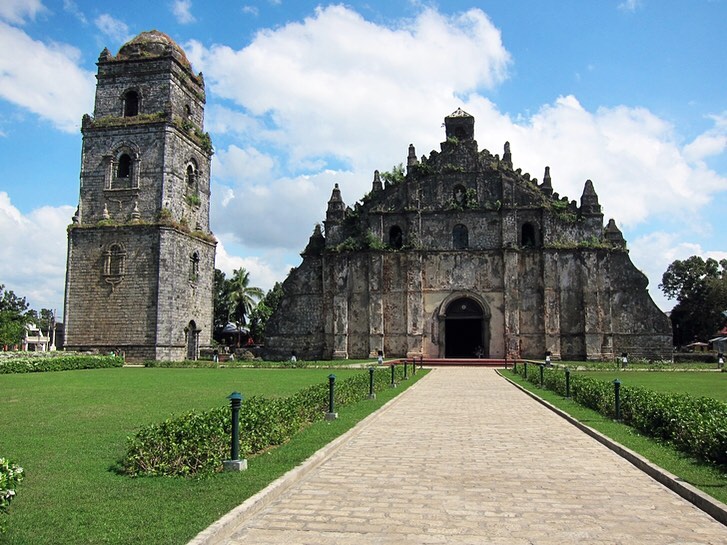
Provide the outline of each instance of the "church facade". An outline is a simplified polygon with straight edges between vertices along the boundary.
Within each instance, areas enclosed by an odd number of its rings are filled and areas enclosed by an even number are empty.
[[[507,143],[502,157],[479,149],[474,137],[474,117],[459,109],[445,119],[446,138],[440,149],[418,160],[413,146],[409,147],[406,172],[383,181],[376,171],[371,191],[352,208],[346,206],[337,185],[329,201],[323,230],[317,225],[302,255],[303,261],[283,282],[284,298],[266,328],[266,347],[270,357],[287,357],[293,352],[306,359],[373,357],[381,350],[387,357],[420,356],[435,358],[542,358],[547,352],[556,360],[608,360],[621,354],[654,359],[671,357],[671,327],[665,314],[654,304],[647,291],[648,279],[631,263],[624,238],[612,219],[604,226],[602,211],[592,181],[586,181],[579,203],[554,193],[548,166],[541,183],[513,167],[512,154]]]
[[[199,348],[210,344],[213,318],[212,293],[216,241],[209,229],[210,167],[212,148],[209,136],[203,132],[205,96],[203,75],[194,73],[182,49],[163,33],[152,31],[143,33],[122,46],[115,57],[106,48],[99,57],[94,114],[82,117],[83,135],[79,206],[68,231],[68,249],[65,298],[66,349],[121,352],[131,359],[181,360],[198,358]]]

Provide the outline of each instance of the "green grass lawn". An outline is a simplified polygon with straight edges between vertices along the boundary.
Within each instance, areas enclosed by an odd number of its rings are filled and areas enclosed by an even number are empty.
[[[504,371],[504,375],[580,421],[641,455],[660,467],[672,473],[722,502],[727,503],[727,468],[717,467],[700,462],[678,451],[667,444],[642,435],[631,427],[613,420],[550,391],[541,389],[509,371]],[[588,377],[600,375],[607,380],[612,380],[617,377],[625,384],[632,384],[656,389],[717,397],[706,392],[719,392],[719,396],[725,396],[727,388],[727,373],[681,372],[637,372],[615,373],[587,372]]]
[[[704,396],[727,402],[727,373],[712,371],[645,371],[615,370],[613,371],[588,371],[582,372],[585,376],[610,381],[618,378],[624,386],[642,386],[657,391],[680,393],[687,393],[696,397]]]
[[[263,369],[159,369],[127,368],[33,374],[0,375],[0,453],[24,467],[26,475],[10,508],[8,533],[0,539],[0,543],[11,545],[76,544],[183,544],[211,523],[386,402],[404,388],[381,392],[377,399],[339,409],[339,421],[316,423],[296,436],[291,442],[249,461],[250,468],[247,472],[222,474],[201,480],[161,477],[132,479],[118,474],[113,468],[124,452],[126,437],[145,425],[194,409],[206,409],[227,404],[226,396],[234,390],[246,395],[286,396],[309,385],[327,381],[330,369],[267,370]],[[362,371],[337,368],[335,375],[340,379]]]

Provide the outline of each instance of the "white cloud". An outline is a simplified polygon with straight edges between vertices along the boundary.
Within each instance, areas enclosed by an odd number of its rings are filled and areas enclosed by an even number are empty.
[[[277,248],[301,252],[316,222],[322,221],[334,182],[340,184],[345,202],[350,206],[370,190],[373,169],[387,170],[406,159],[407,145],[414,142],[418,155],[427,154],[443,140],[442,118],[460,106],[476,117],[476,134],[481,148],[501,154],[504,141],[511,141],[515,166],[541,179],[545,165],[550,165],[555,192],[579,201],[586,179],[592,179],[606,215],[628,229],[657,217],[696,229],[701,222],[700,208],[727,188],[727,179],[694,159],[721,152],[724,116],[715,116],[715,127],[683,149],[672,125],[644,108],[618,106],[587,111],[574,96],[563,96],[528,116],[509,117],[482,95],[506,79],[510,56],[501,43],[500,35],[483,12],[475,9],[449,18],[430,8],[395,28],[376,25],[341,5],[318,9],[313,17],[275,29],[261,31],[250,45],[239,51],[224,45],[205,46],[195,41],[186,45],[188,56],[204,71],[211,97],[227,99],[226,105],[210,107],[208,130],[234,144],[217,151],[213,166],[213,226],[247,248]]]
[[[243,258],[231,255],[227,252],[223,243],[224,236],[220,236],[217,247],[215,267],[225,273],[227,278],[231,277],[235,269],[242,267],[246,269],[250,274],[251,285],[261,288],[266,292],[274,286],[275,282],[281,281],[287,274],[291,265],[286,265],[281,261],[282,255],[278,253],[272,253],[265,258],[257,256]]]
[[[248,115],[266,117],[268,131],[262,135],[250,135],[289,149],[291,163],[313,155],[324,155],[368,165],[381,149],[404,146],[392,129],[409,123],[408,139],[425,128],[439,125],[442,111],[450,112],[458,101],[455,93],[464,93],[480,88],[492,88],[506,78],[510,57],[502,45],[500,34],[483,12],[475,9],[450,17],[429,9],[394,29],[368,22],[355,12],[342,6],[317,8],[314,16],[278,29],[261,31],[248,47],[238,51],[222,44],[207,48],[196,42],[190,42],[185,49],[195,65],[203,70],[211,92],[244,107]],[[379,146],[366,145],[372,140],[378,140]]]
[[[27,18],[33,20],[35,19],[36,15],[44,13],[48,11],[46,7],[42,4],[41,0],[3,0],[0,4],[0,18],[10,23],[17,24],[23,24]]]
[[[98,16],[94,21],[94,23],[99,30],[112,40],[118,43],[125,43],[133,37],[130,34],[128,25],[122,21],[115,18],[109,14],[105,13]]]
[[[238,183],[247,182],[260,183],[271,179],[275,162],[274,158],[264,154],[254,148],[250,147],[243,149],[232,145],[225,150],[218,150],[213,157],[212,170],[216,179],[217,178]]]
[[[656,304],[664,311],[671,309],[676,304],[676,300],[669,300],[658,287],[663,274],[674,260],[683,260],[693,255],[698,255],[704,258],[710,257],[719,260],[727,258],[727,251],[715,250],[705,250],[700,244],[684,240],[684,233],[670,233],[662,231],[658,231],[635,239],[629,242],[630,252],[635,265],[641,269],[650,280],[649,291]]]
[[[86,17],[77,4],[74,0],[63,0],[63,9],[67,12],[71,14],[79,20],[84,26],[88,22]]]
[[[607,217],[613,217],[626,227],[632,227],[655,217],[670,217],[679,209],[683,221],[699,221],[698,212],[716,193],[727,190],[727,178],[709,169],[703,164],[692,164],[681,148],[671,125],[645,109],[619,106],[589,112],[572,96],[558,98],[553,104],[544,106],[530,118],[512,121],[493,109],[491,103],[473,100],[470,113],[477,117],[477,124],[488,126],[488,133],[511,141],[514,165],[540,179],[546,165],[551,167],[554,191],[579,201],[586,179],[592,180]],[[500,144],[496,152],[501,153]]]
[[[48,120],[59,129],[68,132],[76,132],[83,114],[92,110],[95,80],[93,74],[80,68],[80,51],[67,45],[55,43],[49,44],[34,40],[21,30],[0,22],[0,51],[12,51],[13,55],[0,55],[0,97],[32,112]]]
[[[7,288],[13,290],[17,295],[26,297],[33,309],[48,308],[56,309],[62,315],[67,241],[66,228],[74,212],[74,208],[69,206],[53,207],[46,206],[34,210],[24,216],[12,203],[7,193],[0,191],[0,278]]]
[[[643,4],[642,0],[624,0],[617,6],[620,11],[629,12],[634,12],[641,7]]]
[[[195,17],[192,15],[191,10],[192,4],[191,0],[175,0],[172,4],[172,11],[178,23],[183,24],[188,24],[196,21]]]
[[[714,115],[710,117],[714,123],[714,127],[701,134],[690,143],[684,147],[684,153],[686,158],[691,161],[696,162],[702,161],[707,158],[723,154],[727,148],[727,111],[719,115]]]
[[[249,5],[244,5],[241,10],[243,14],[253,15],[254,16],[258,16],[259,14],[259,10],[257,7]]]

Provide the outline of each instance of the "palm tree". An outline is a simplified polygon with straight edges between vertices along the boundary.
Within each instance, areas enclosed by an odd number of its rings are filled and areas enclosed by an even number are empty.
[[[230,319],[234,319],[239,325],[246,325],[246,319],[255,307],[257,303],[264,295],[263,289],[249,285],[249,272],[242,267],[233,271],[233,275],[229,280],[227,286],[227,298],[229,303],[230,313]]]

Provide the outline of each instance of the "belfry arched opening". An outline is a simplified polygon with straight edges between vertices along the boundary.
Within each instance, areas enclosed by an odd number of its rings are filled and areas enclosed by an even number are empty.
[[[489,323],[482,308],[478,302],[468,297],[464,297],[455,300],[448,304],[446,308],[444,320],[445,358],[484,358],[489,357]]]

